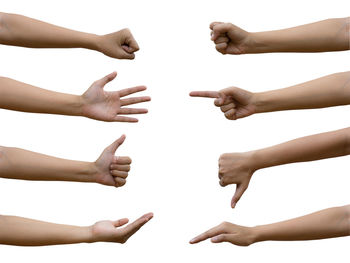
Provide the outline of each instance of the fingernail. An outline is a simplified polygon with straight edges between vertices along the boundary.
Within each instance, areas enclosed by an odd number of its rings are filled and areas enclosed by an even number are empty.
[[[212,238],[211,239],[212,242],[217,242],[218,241],[218,237],[214,237]]]

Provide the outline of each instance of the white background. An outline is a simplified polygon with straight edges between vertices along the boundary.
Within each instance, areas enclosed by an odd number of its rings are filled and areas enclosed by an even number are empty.
[[[115,70],[119,75],[106,89],[115,90],[143,84],[149,88],[144,94],[152,96],[152,102],[148,103],[149,115],[141,116],[138,124],[105,123],[83,118],[21,113],[1,110],[0,145],[19,147],[64,158],[91,161],[95,160],[104,148],[124,132],[128,137],[118,153],[132,157],[133,163],[127,185],[119,190],[95,184],[0,180],[0,213],[21,216],[66,224],[89,225],[99,220],[128,217],[132,220],[146,212],[154,211],[155,217],[124,245],[104,243],[28,248],[0,246],[0,262],[201,262],[297,262],[349,262],[349,238],[304,242],[263,242],[244,248],[227,244],[213,244],[208,241],[193,246],[187,243],[192,237],[224,221],[247,225],[270,223],[298,216],[329,207],[348,204],[350,200],[349,189],[350,184],[348,157],[308,163],[287,165],[258,171],[253,178],[249,188],[234,211],[229,207],[235,186],[220,188],[217,176],[217,161],[221,153],[257,149],[306,135],[348,127],[350,123],[348,106],[329,109],[282,112],[256,115],[233,122],[226,120],[211,100],[188,97],[190,90],[217,90],[233,85],[253,91],[262,91],[285,87],[333,73],[349,70],[350,52],[303,54],[268,54],[233,56],[217,53],[210,39],[209,23],[213,21],[229,21],[249,31],[258,31],[283,28],[335,17],[350,16],[350,4],[348,0],[268,1],[130,1],[77,1],[1,0],[1,11],[18,13],[77,30],[100,34],[109,33],[127,27],[131,29],[141,48],[134,61],[115,60],[93,51],[78,49],[39,50],[4,46],[0,48],[0,74],[47,89],[76,94],[82,94],[93,81]]]

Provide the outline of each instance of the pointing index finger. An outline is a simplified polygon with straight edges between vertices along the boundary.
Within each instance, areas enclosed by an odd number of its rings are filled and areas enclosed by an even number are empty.
[[[215,98],[220,98],[220,93],[216,91],[192,91],[190,94],[190,96],[194,97],[198,97]]]

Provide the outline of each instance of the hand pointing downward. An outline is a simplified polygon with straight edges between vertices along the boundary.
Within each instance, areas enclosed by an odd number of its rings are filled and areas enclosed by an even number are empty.
[[[105,185],[119,187],[125,185],[128,174],[130,170],[131,158],[124,156],[115,156],[115,152],[123,143],[126,137],[127,136],[123,135],[122,136],[105,149],[100,156],[94,163],[95,168],[96,172],[95,178],[96,182]]]

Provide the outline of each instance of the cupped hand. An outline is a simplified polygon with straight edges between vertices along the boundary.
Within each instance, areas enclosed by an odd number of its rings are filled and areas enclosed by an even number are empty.
[[[248,246],[255,242],[256,242],[256,236],[254,230],[254,228],[241,226],[226,222],[224,222],[219,225],[211,229],[192,239],[190,242],[192,244],[198,243],[210,238],[213,243],[229,242],[235,245],[242,246]]]
[[[122,29],[120,31],[104,35],[98,37],[98,51],[99,51],[108,56],[113,58],[124,59],[134,59],[135,57],[134,51],[135,52],[139,51],[139,46],[131,33],[129,29]]]
[[[148,110],[143,108],[136,108],[124,107],[126,106],[149,101],[152,99],[147,96],[139,97],[123,98],[123,97],[142,91],[146,90],[146,86],[139,86],[111,92],[104,91],[104,86],[111,81],[118,75],[115,71],[101,79],[94,82],[86,92],[81,96],[82,102],[82,115],[86,117],[98,120],[112,122],[138,122],[138,118],[133,118],[121,115],[140,114],[144,114],[148,112]]]
[[[236,190],[234,195],[231,201],[231,207],[234,208],[248,187],[252,176],[256,169],[253,163],[252,153],[249,152],[245,153],[229,153],[221,155],[219,161],[219,182],[222,187],[232,184],[236,184]]]
[[[235,55],[241,54],[248,53],[249,46],[250,42],[249,35],[250,33],[230,23],[216,22],[210,23],[211,35],[211,40],[215,43],[217,51],[223,54],[237,54]]]
[[[96,223],[91,227],[92,237],[93,242],[109,242],[124,243],[144,225],[153,218],[153,213],[149,213],[144,215],[132,223],[126,225],[130,221],[126,218],[120,219],[116,221],[101,221]],[[125,225],[125,227],[120,228]]]
[[[220,108],[226,118],[230,120],[234,120],[252,115],[256,112],[256,94],[236,87],[231,87],[218,91],[194,91],[189,94],[193,97],[198,97],[215,98],[214,104]]]
[[[94,164],[96,172],[95,179],[96,182],[105,185],[119,187],[125,185],[128,174],[130,170],[131,158],[123,156],[115,156],[115,153],[121,144],[122,145],[126,137],[123,135],[104,150],[100,156],[95,162]]]

